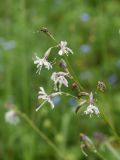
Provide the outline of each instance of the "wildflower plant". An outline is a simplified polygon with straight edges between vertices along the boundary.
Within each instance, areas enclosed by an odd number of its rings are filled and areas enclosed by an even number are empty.
[[[50,78],[49,78],[53,83],[53,87],[51,91],[48,93],[40,84],[40,89],[38,93],[38,99],[42,99],[42,103],[36,108],[36,112],[37,111],[47,103],[49,103],[50,106],[53,110],[55,107],[54,100],[52,100],[58,96],[63,96],[63,95],[67,97],[69,96],[75,99],[77,105],[75,109],[75,113],[79,113],[77,112],[82,108],[80,107],[84,108],[83,115],[87,115],[91,118],[94,115],[98,117],[99,117],[100,113],[100,111],[96,104],[96,100],[95,95],[93,91],[88,91],[87,92],[85,88],[83,88],[70,64],[69,63],[66,56],[70,56],[74,54],[73,50],[72,49],[68,47],[68,45],[67,41],[63,40],[59,42],[57,42],[55,38],[53,36],[48,30],[48,29],[43,27],[43,28],[38,31],[41,31],[48,36],[54,41],[55,41],[56,45],[49,48],[47,50],[43,55],[43,58],[39,58],[37,55],[35,59],[34,60],[34,64],[36,65],[37,69],[37,73],[41,74],[41,70],[45,68],[47,68],[51,74]],[[100,154],[96,149],[91,139],[84,134],[80,134],[80,136],[82,140],[82,142],[80,146],[81,150],[86,157],[87,155],[86,151],[85,153],[85,148],[87,148],[95,154],[99,156],[98,157],[103,158]],[[98,83],[96,87],[98,91],[104,92],[106,88],[106,86],[103,81],[98,81]],[[54,48],[56,52],[55,51],[56,57],[54,54],[55,60],[54,58],[53,62],[49,62],[50,56],[51,58],[51,53]],[[55,65],[59,65],[60,69],[61,70],[55,70]],[[70,88],[75,91],[73,95],[69,90]],[[66,89],[64,93],[63,88],[67,88]],[[58,61],[57,59],[58,55],[59,57]],[[59,64],[58,62],[59,59]]]
[[[47,102],[49,102],[51,106],[52,110],[54,108],[54,104],[52,100],[52,98],[57,97],[55,96],[61,95],[61,92],[56,92],[48,95],[45,91],[43,87],[40,87],[40,91],[38,92],[39,96],[38,94],[38,99],[43,99],[44,100],[43,103],[35,110],[37,111]]]
[[[84,108],[83,114],[88,116],[89,117],[93,117],[93,115],[99,116],[100,115],[100,111],[98,107],[97,107],[95,95],[93,91],[86,91],[86,89],[82,87],[74,71],[69,63],[67,59],[67,56],[73,56],[74,53],[72,49],[68,47],[68,45],[67,41],[63,40],[59,42],[57,42],[55,38],[53,36],[48,30],[48,29],[43,27],[43,28],[38,31],[41,31],[57,43],[55,44],[57,45],[49,47],[43,55],[44,56],[40,57],[36,54],[33,60],[35,65],[36,65],[36,73],[40,76],[42,75],[41,71],[45,69],[49,70],[49,71],[51,75],[48,80],[52,82],[53,84],[53,88],[48,93],[41,83],[39,88],[38,95],[38,100],[42,100],[42,103],[34,110],[36,111],[40,110],[47,102],[51,108],[51,109],[55,109],[55,105],[54,98],[62,96],[66,96],[67,97],[69,96],[75,99],[77,105],[75,109],[75,113],[79,113],[77,112],[82,108],[80,107]],[[20,123],[21,122],[20,115],[34,130],[34,131],[48,143],[48,145],[52,147],[62,159],[66,160],[66,156],[62,154],[62,153],[50,139],[42,132],[28,116],[20,111],[14,106],[8,105],[11,106],[6,108],[10,110],[9,111],[5,113],[5,121],[10,124],[16,125]],[[82,152],[85,156],[88,156],[87,152],[86,154],[86,149],[97,155],[101,158],[104,159],[96,149],[95,145],[92,141],[88,136],[84,134],[80,134],[80,139],[81,143],[80,147]],[[103,92],[106,90],[106,86],[103,81],[98,81],[97,88],[99,91]],[[55,58],[51,61],[50,62],[51,57],[51,53],[55,53],[55,52],[51,52],[55,49],[56,53],[56,56],[54,55]],[[59,65],[60,69],[61,70],[55,70],[55,65]],[[69,87],[70,88],[75,91],[73,95],[69,90]],[[65,92],[64,93],[63,88],[67,88]],[[59,56],[59,59],[56,58]]]
[[[36,112],[37,111],[47,102],[49,103],[52,109],[55,107],[54,103],[52,100],[53,97],[65,95],[66,96],[72,96],[76,101],[78,105],[76,108],[76,113],[78,112],[81,107],[86,105],[86,107],[88,103],[88,106],[84,112],[85,115],[90,115],[91,118],[93,114],[99,116],[100,112],[98,108],[95,104],[94,96],[92,91],[90,92],[86,92],[80,84],[81,83],[77,80],[74,72],[70,66],[69,62],[68,62],[66,57],[69,56],[70,56],[74,53],[72,49],[68,47],[68,45],[67,41],[63,41],[57,42],[55,38],[53,36],[48,30],[48,29],[44,27],[39,31],[41,31],[51,38],[53,40],[56,42],[56,45],[49,48],[47,50],[43,55],[43,58],[39,58],[38,56],[35,57],[34,62],[37,68],[37,73],[39,73],[40,74],[42,69],[45,68],[47,68],[51,73],[51,81],[53,81],[54,86],[50,94],[47,94],[42,86],[41,85],[40,90],[38,93],[38,99],[42,99],[43,101],[40,105],[40,106],[36,108]],[[50,58],[52,50],[54,49],[57,48],[56,55],[57,55],[61,58],[59,64],[62,70],[55,71],[53,65],[52,66],[53,62],[51,64],[48,59]],[[76,89],[77,93],[76,95],[72,95],[71,93],[62,91],[63,87],[72,87],[75,91]],[[97,89],[100,89],[100,91],[104,91],[103,90],[99,82],[99,86],[97,86]],[[53,56],[55,57],[54,64],[58,65],[58,63],[56,61],[56,57],[58,56]],[[68,83],[71,81],[72,81],[72,86]],[[102,85],[103,87],[103,82]]]

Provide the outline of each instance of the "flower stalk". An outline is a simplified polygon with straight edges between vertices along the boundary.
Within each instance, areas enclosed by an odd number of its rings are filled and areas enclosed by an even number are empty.
[[[63,152],[60,151],[58,147],[57,149],[57,146],[43,133],[34,123],[28,116],[20,111],[16,110],[17,114],[19,114],[32,128],[45,142],[46,140],[46,142],[58,155],[61,159],[66,160],[65,155],[64,156]]]

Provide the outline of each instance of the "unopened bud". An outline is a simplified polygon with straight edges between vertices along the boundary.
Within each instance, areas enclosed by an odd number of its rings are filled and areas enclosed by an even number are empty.
[[[61,59],[59,64],[61,68],[66,69],[67,67],[67,65],[64,59]]]
[[[75,83],[72,83],[72,87],[73,89],[77,89],[78,87],[79,86]]]
[[[106,88],[106,86],[104,82],[100,81],[98,81],[97,88],[99,91],[104,92]]]
[[[47,28],[45,27],[43,27],[39,30],[42,31],[44,33],[48,33],[49,32]]]
[[[80,97],[89,96],[89,93],[85,92],[80,92],[78,95],[79,99]]]
[[[89,101],[91,105],[94,105],[94,99],[92,91],[89,96]]]
[[[82,152],[87,155],[85,151],[84,150],[85,148],[93,152],[96,152],[96,150],[94,145],[91,139],[86,135],[82,133],[80,133],[80,141],[82,142],[81,145]]]
[[[46,59],[48,59],[49,56],[52,48],[50,48],[45,52],[44,57]]]

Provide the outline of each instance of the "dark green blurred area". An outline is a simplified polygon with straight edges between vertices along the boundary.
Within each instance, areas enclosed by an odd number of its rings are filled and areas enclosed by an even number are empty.
[[[0,160],[58,160],[60,159],[56,153],[44,140],[40,138],[32,128],[22,119],[20,124],[16,126],[11,125],[6,123],[4,119],[4,115],[7,110],[4,108],[5,103],[13,103],[23,112],[27,114],[30,118],[56,145],[66,156],[66,160],[83,160],[87,159],[92,160],[96,160],[100,159],[95,155],[90,152],[88,158],[86,158],[81,151],[80,146],[79,135],[81,132],[86,134],[92,139],[100,153],[104,156],[105,159],[114,160],[120,160],[120,145],[117,140],[113,130],[109,127],[107,121],[109,121],[115,129],[118,135],[120,135],[120,127],[119,123],[120,119],[120,38],[120,0],[72,0],[68,1],[62,0],[38,0],[34,1],[30,0],[5,0],[0,2],[0,114]],[[87,91],[93,91],[96,95],[98,107],[103,111],[106,118],[100,117],[89,118],[89,116],[85,116],[81,110],[77,115],[74,113],[75,103],[73,99],[69,98],[56,99],[56,108],[52,111],[49,105],[45,105],[39,112],[35,112],[35,108],[39,105],[37,98],[37,94],[40,86],[44,86],[46,90],[50,92],[54,86],[48,78],[51,74],[48,71],[43,69],[40,76],[36,74],[36,67],[33,62],[34,53],[41,57],[47,49],[55,44],[51,39],[42,33],[35,32],[40,28],[46,26],[58,41],[65,40],[68,42],[68,46],[74,51],[74,55],[69,56],[68,59],[80,82]],[[105,93],[97,93],[96,90],[97,82],[100,80],[106,83],[107,88]],[[94,134],[100,133],[106,136],[106,141],[98,141]],[[55,59],[54,55],[51,59]],[[55,70],[59,70],[57,66]],[[72,92],[70,88],[68,90]]]

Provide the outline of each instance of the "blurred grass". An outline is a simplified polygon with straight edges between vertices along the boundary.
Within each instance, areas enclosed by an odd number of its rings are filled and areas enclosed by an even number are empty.
[[[59,147],[61,152],[65,153],[67,160],[86,159],[80,150],[79,133],[82,132],[90,136],[96,145],[99,151],[105,158],[111,160],[115,159],[120,160],[120,145],[113,132],[103,118],[89,118],[85,116],[81,112],[76,116],[73,111],[74,107],[71,107],[71,99],[66,101],[63,96],[57,107],[52,112],[47,104],[39,112],[35,113],[35,108],[38,104],[37,99],[38,88],[42,83],[48,91],[53,87],[47,78],[49,74],[48,71],[42,71],[41,75],[39,76],[35,74],[36,70],[32,60],[34,53],[38,53],[39,56],[43,55],[47,48],[54,44],[50,39],[41,33],[34,33],[39,27],[46,26],[54,35],[58,41],[63,40],[68,41],[69,46],[73,49],[74,55],[68,58],[79,80],[86,90],[92,91],[96,92],[96,85],[98,80],[102,80],[106,82],[107,90],[103,95],[96,95],[98,99],[97,103],[101,110],[103,110],[105,115],[115,129],[118,135],[120,135],[120,127],[119,123],[120,119],[120,107],[120,82],[119,84],[120,77],[120,52],[120,44],[119,46],[120,38],[119,30],[120,28],[120,2],[117,0],[109,0],[103,1],[99,0],[73,0],[69,1],[57,0],[41,0],[31,1],[23,0],[19,1],[15,0],[6,0],[1,1],[0,10],[0,114],[1,112],[0,121],[1,125],[0,132],[0,159],[9,160],[19,159],[28,160],[39,159],[50,160],[59,159],[56,154],[33,130],[23,119],[18,126],[12,126],[4,122],[4,114],[6,111],[3,104],[10,102],[16,105],[22,112],[26,113],[35,124]],[[101,143],[97,144],[94,134],[96,132],[101,132],[106,135],[106,140]],[[90,153],[89,158],[90,160],[99,159],[96,155]]]

